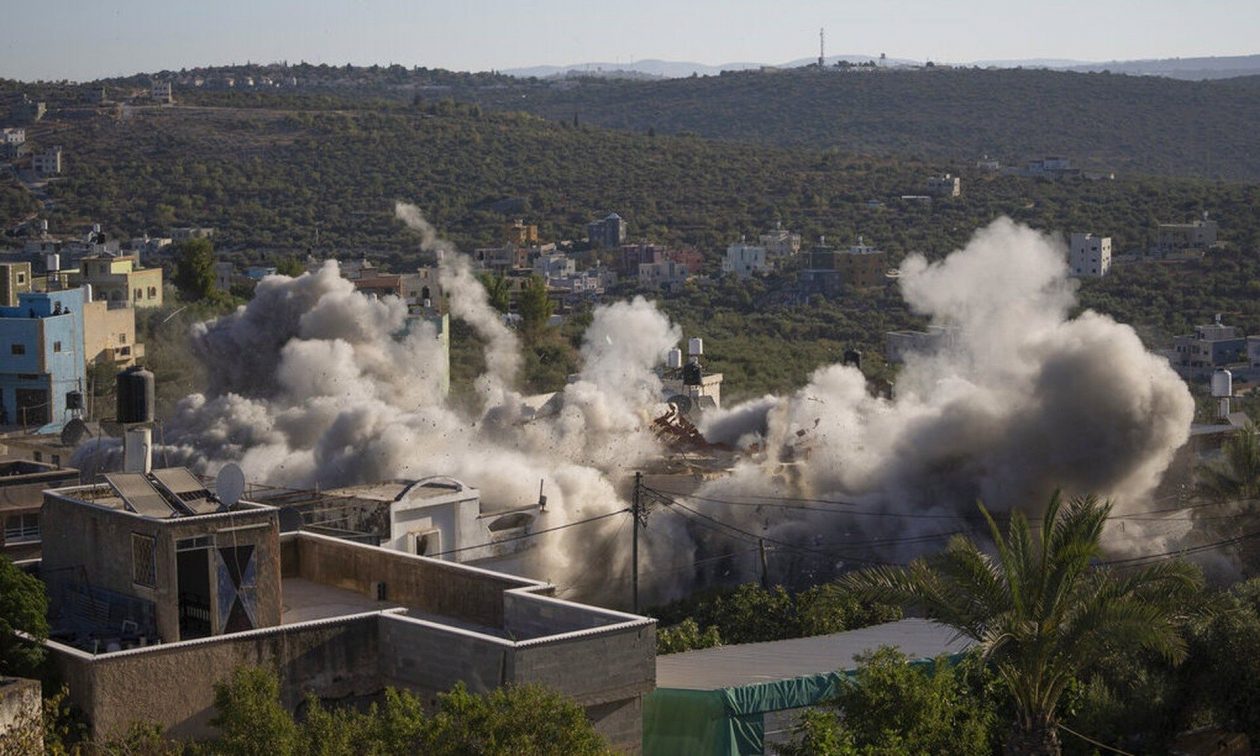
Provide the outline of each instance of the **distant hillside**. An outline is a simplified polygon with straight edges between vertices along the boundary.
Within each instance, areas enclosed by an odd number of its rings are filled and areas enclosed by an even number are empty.
[[[1080,72],[1097,72],[1104,71],[1134,75],[1148,75],[1190,80],[1218,79],[1260,75],[1260,55],[1229,56],[1161,59],[1082,64],[1063,67]]]
[[[528,81],[508,87],[471,89],[455,94],[494,108],[528,111],[552,119],[569,119],[637,132],[692,133],[711,138],[970,162],[985,153],[1010,164],[1045,155],[1064,155],[1083,167],[1134,174],[1194,176],[1235,180],[1260,180],[1260,156],[1254,128],[1260,121],[1260,77],[1194,82],[1147,77],[1032,70],[939,69],[847,72],[814,69],[728,73],[718,76],[643,82],[586,79],[555,85]]]

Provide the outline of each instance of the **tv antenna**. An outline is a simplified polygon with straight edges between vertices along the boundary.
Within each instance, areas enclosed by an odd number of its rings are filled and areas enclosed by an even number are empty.
[[[819,36],[819,44],[820,42],[819,50],[818,67],[821,69],[825,67],[825,28],[820,27]]]

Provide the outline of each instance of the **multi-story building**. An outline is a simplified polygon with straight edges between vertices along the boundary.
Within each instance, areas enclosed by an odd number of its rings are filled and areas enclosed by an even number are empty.
[[[155,81],[151,84],[150,95],[151,99],[158,102],[168,104],[173,102],[172,85],[170,81]]]
[[[519,246],[529,246],[538,244],[539,240],[538,229],[536,225],[530,224],[524,224],[522,220],[518,219],[512,223],[505,226],[505,240],[507,244]]]
[[[541,684],[573,698],[616,751],[637,753],[641,746],[643,699],[655,686],[655,620],[558,599],[550,584],[448,561],[450,546],[423,522],[425,493],[449,491],[441,486],[413,486],[417,507],[388,507],[402,535],[398,550],[343,540],[303,529],[281,531],[281,509],[237,497],[220,497],[182,468],[148,470],[147,460],[129,473],[108,473],[103,483],[45,491],[40,576],[45,582],[53,625],[46,645],[51,663],[70,684],[70,700],[82,711],[91,737],[102,741],[120,735],[139,715],[175,738],[209,736],[215,684],[226,680],[239,665],[260,665],[277,671],[282,705],[296,708],[308,694],[332,698],[372,697],[393,686],[429,699],[461,682],[478,694],[505,684]],[[509,516],[507,530],[519,527]]]
[[[1217,242],[1218,224],[1214,221],[1204,219],[1189,223],[1169,224],[1159,224],[1153,254],[1160,258],[1200,257]]]
[[[23,154],[29,149],[25,143],[25,128],[6,127],[0,131],[0,158],[11,159],[18,157]]]
[[[530,248],[519,247],[512,244],[507,244],[501,247],[489,248],[479,248],[474,250],[473,259],[478,268],[495,272],[502,275],[515,270],[528,269]]]
[[[637,276],[640,265],[664,260],[666,251],[664,246],[646,243],[622,245],[613,263],[616,273],[624,277]]]
[[[57,432],[82,409],[85,386],[84,327],[84,292],[81,288],[57,291],[21,293],[16,307],[0,307],[0,426],[16,426],[39,432]]]
[[[64,149],[60,146],[55,146],[43,151],[32,155],[32,168],[35,173],[45,176],[60,175],[63,170],[62,154]]]
[[[675,291],[685,283],[690,274],[685,266],[673,260],[666,259],[658,262],[640,264],[638,278],[641,287],[669,291]]]
[[[936,196],[953,197],[959,196],[961,192],[961,178],[947,173],[942,176],[935,176],[929,177],[926,183],[926,190],[928,194]]]
[[[747,278],[754,274],[767,272],[770,268],[767,257],[767,251],[765,247],[757,245],[751,245],[742,240],[728,246],[722,264],[722,273],[733,274],[741,278]]]
[[[1072,233],[1070,237],[1068,262],[1072,275],[1078,277],[1104,277],[1111,267],[1112,244],[1110,237],[1100,237],[1090,233]]]
[[[80,261],[80,273],[76,283],[91,286],[93,298],[113,302],[129,302],[136,308],[161,307],[163,300],[162,270],[158,268],[140,268],[137,255],[101,255],[87,256]]]
[[[84,356],[89,365],[103,363],[111,364],[120,369],[136,364],[136,360],[144,356],[144,345],[137,342],[135,330],[135,309],[129,302],[96,300],[84,303]]]
[[[1220,316],[1216,316],[1215,323],[1196,326],[1194,333],[1175,337],[1173,350],[1168,355],[1173,366],[1184,378],[1201,379],[1209,376],[1217,369],[1248,362],[1250,347],[1247,337],[1238,333],[1237,327],[1222,325]]]
[[[618,247],[625,242],[627,230],[625,221],[616,213],[611,213],[603,219],[591,222],[587,225],[588,238],[591,245],[595,247],[614,248]]]
[[[781,222],[777,222],[776,228],[759,236],[758,244],[766,250],[767,260],[774,262],[780,262],[796,255],[801,249],[801,236],[788,230],[782,228]]]
[[[846,250],[837,250],[825,244],[825,238],[820,238],[820,242],[811,249],[807,268],[801,271],[801,283],[807,293],[838,294],[844,287],[867,288],[885,285],[886,256],[884,252],[864,244],[860,235],[857,243]]]
[[[6,262],[0,264],[0,306],[9,307],[17,307],[19,295],[33,290],[31,266],[30,262]]]
[[[576,265],[574,260],[564,253],[549,253],[539,255],[534,261],[534,273],[548,280],[572,277],[576,272]]]

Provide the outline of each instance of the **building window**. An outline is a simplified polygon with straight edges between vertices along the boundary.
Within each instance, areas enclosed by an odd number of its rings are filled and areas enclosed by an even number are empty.
[[[126,333],[119,333],[118,339],[120,344],[127,344],[127,337]]]
[[[20,272],[16,276],[18,284],[24,284],[26,281],[25,274]]]
[[[4,542],[9,545],[21,543],[35,543],[40,541],[40,515],[36,513],[26,513],[28,514],[13,515],[6,518],[4,525]]]
[[[60,467],[61,463],[61,458],[59,454],[52,454],[51,457],[52,464],[56,466]]]
[[[134,290],[134,299],[138,301],[143,298],[143,290],[138,288]]]
[[[38,451],[33,451],[33,461],[38,462],[42,462],[43,458],[42,452]]]
[[[56,340],[53,344],[53,353],[60,353],[62,350],[62,342]]]
[[[24,344],[16,343],[11,345],[11,355],[24,355],[26,351]]]
[[[157,287],[148,287],[148,295],[150,299],[156,298],[157,294]]]
[[[152,588],[156,588],[155,537],[132,533],[132,558],[133,580],[135,584]]]

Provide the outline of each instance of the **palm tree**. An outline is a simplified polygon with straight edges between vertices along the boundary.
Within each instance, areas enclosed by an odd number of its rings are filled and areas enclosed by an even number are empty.
[[[1223,463],[1204,468],[1201,485],[1207,492],[1222,498],[1243,500],[1260,498],[1260,432],[1255,425],[1249,424],[1223,445]]]
[[[1128,647],[1151,650],[1177,663],[1187,654],[1179,629],[1185,605],[1203,584],[1199,571],[1181,560],[1165,561],[1117,574],[1092,564],[1100,554],[1100,537],[1112,505],[1093,496],[1074,498],[1064,506],[1057,491],[1049,503],[1037,538],[1022,512],[1014,512],[1004,537],[986,509],[980,505],[996,547],[996,558],[986,553],[970,539],[956,535],[943,552],[902,567],[881,567],[849,575],[843,582],[866,597],[888,602],[921,606],[930,618],[973,640],[1013,698],[1016,717],[1006,743],[1007,754],[1059,754],[1056,708],[1066,687],[1110,651]]]

